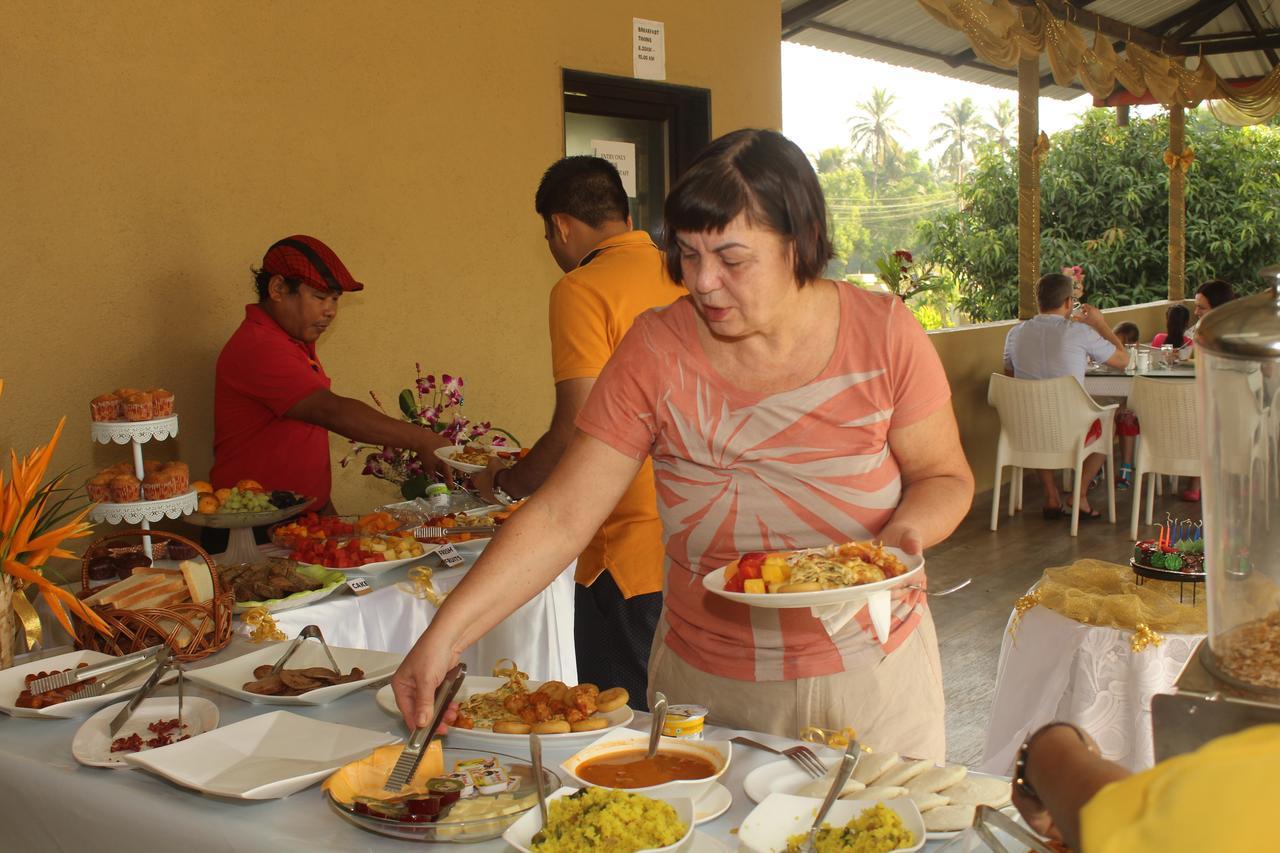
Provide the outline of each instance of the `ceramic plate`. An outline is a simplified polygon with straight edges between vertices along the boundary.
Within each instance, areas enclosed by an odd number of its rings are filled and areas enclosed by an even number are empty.
[[[533,836],[542,828],[542,818],[538,809],[532,809],[512,825],[502,836],[510,845],[523,853],[532,853],[531,846]],[[682,797],[653,797],[670,804],[674,807],[681,822],[687,827],[685,835],[674,844],[660,848],[646,848],[635,853],[671,853],[685,849],[694,826],[694,810],[692,801]],[[552,801],[561,797],[576,793],[579,789],[565,786],[547,797],[549,809]]]
[[[241,721],[170,746],[126,756],[126,762],[184,786],[204,793],[238,799],[261,800],[285,797],[320,781],[333,770],[370,753],[375,747],[396,742],[399,738],[390,734],[315,720],[285,711],[274,711]]]
[[[145,740],[154,736],[148,729],[148,725],[163,720],[172,720],[178,718],[178,700],[176,696],[149,698],[143,701],[114,737],[109,732],[109,725],[127,703],[120,702],[100,710],[81,725],[72,742],[72,753],[78,762],[88,766],[112,768],[127,767],[123,752],[111,752],[110,748],[113,740],[137,733]],[[187,696],[183,704],[183,734],[194,737],[217,728],[219,721],[218,708],[207,699]]]
[[[240,613],[255,607],[265,607],[269,613],[281,612],[307,606],[328,597],[344,585],[347,577],[340,571],[313,565],[301,564],[294,568],[299,574],[315,580],[321,581],[324,585],[318,589],[296,593],[282,598],[263,601],[253,601],[237,602],[234,606],[234,612]]]
[[[719,568],[703,577],[703,586],[709,591],[730,600],[761,608],[780,609],[837,605],[863,600],[874,592],[891,589],[921,580],[925,560],[921,555],[909,555],[895,547],[884,549],[903,562],[907,569],[905,574],[882,581],[848,587],[811,592],[793,593],[755,594],[729,592],[725,590],[725,567]]]
[[[434,451],[434,455],[456,470],[469,474],[484,470],[487,466],[458,461],[454,456],[464,448],[455,445],[438,448]],[[503,454],[509,454],[513,457],[520,452],[520,448],[510,447],[512,448],[503,448]]]
[[[343,696],[391,676],[403,659],[403,655],[366,650],[330,647],[336,661],[344,673],[357,666],[364,671],[366,677],[357,681],[315,689],[297,696],[268,696],[244,691],[243,684],[254,679],[253,670],[262,664],[274,664],[283,654],[289,642],[284,641],[268,645],[241,656],[213,666],[191,670],[186,674],[189,680],[230,696],[252,703],[294,706],[317,706],[327,704]],[[314,666],[332,668],[318,641],[308,640],[301,644],[286,666],[289,670]]]
[[[605,733],[630,724],[635,714],[629,706],[625,706],[603,715],[609,723],[604,729],[586,732],[541,735],[540,739],[550,748],[574,747],[591,743]],[[528,735],[495,733],[491,731],[450,727],[447,736],[450,743],[465,742],[481,744],[498,752],[504,746],[508,751],[528,749]],[[474,695],[493,691],[505,684],[506,679],[494,677],[468,676],[459,691],[457,701],[462,701]],[[392,686],[388,684],[378,691],[375,698],[380,708],[398,719],[402,717],[395,703]],[[534,691],[541,682],[529,682],[529,690]]]
[[[44,671],[50,673],[60,670],[77,667],[80,663],[93,664],[111,660],[113,656],[93,651],[76,651],[27,663],[20,664],[0,671],[0,711],[15,717],[40,718],[70,718],[85,714],[119,699],[124,695],[140,687],[151,673],[151,668],[145,668],[118,688],[109,693],[96,697],[69,701],[37,710],[16,707],[15,702],[25,686],[24,676]]]
[[[770,795],[749,814],[740,827],[738,838],[743,849],[752,853],[781,853],[786,850],[788,838],[808,831],[821,804],[818,799],[775,793]],[[884,805],[896,812],[915,840],[912,846],[898,848],[892,853],[909,853],[920,850],[926,842],[923,819],[914,803],[909,798],[884,801]],[[875,801],[837,800],[832,806],[825,822],[833,826],[844,825],[868,808],[877,805]]]

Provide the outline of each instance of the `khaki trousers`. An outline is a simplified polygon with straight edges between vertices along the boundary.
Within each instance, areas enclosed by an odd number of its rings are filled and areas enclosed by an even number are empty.
[[[764,682],[743,681],[705,673],[687,664],[659,640],[650,655],[648,695],[651,707],[655,691],[661,691],[671,704],[699,704],[709,708],[708,723],[730,728],[750,730],[795,738],[809,725],[835,731],[852,725],[861,743],[876,751],[895,751],[907,756],[945,762],[944,697],[936,633],[930,612],[926,608],[918,628],[895,652],[866,667],[832,675],[786,681]]]

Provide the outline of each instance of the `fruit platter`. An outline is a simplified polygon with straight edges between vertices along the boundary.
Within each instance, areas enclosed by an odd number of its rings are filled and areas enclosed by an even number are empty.
[[[198,496],[197,512],[185,517],[185,521],[196,526],[230,530],[228,548],[220,561],[231,563],[251,563],[261,557],[251,528],[274,524],[303,513],[314,499],[287,491],[269,491],[253,480],[240,480],[235,487],[214,490],[209,483],[197,481],[190,485]]]
[[[328,539],[341,541],[360,536],[373,536],[398,533],[412,528],[418,518],[408,513],[382,510],[359,516],[323,516],[310,512],[275,526],[270,532],[272,542],[281,547],[291,549],[308,542]]]
[[[377,574],[422,558],[436,549],[432,546],[425,546],[408,535],[376,535],[372,536],[358,536],[346,539],[328,537],[303,541],[291,549],[288,557],[300,563],[362,574]]]

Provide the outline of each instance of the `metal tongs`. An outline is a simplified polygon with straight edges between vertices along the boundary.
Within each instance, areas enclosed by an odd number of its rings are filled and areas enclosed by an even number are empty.
[[[1033,833],[999,810],[985,805],[979,805],[976,810],[970,832],[959,833],[951,840],[938,849],[939,853],[953,849],[962,850],[973,850],[973,840],[972,835],[976,834],[986,848],[995,853],[1010,853],[1007,849],[993,833],[992,828],[998,829],[1013,839],[1019,845],[1014,849],[1019,850],[1024,847],[1036,853],[1053,853],[1052,849]]]
[[[483,526],[467,526],[453,527],[431,526],[418,526],[412,529],[413,536],[418,539],[445,538],[465,533],[469,534],[494,535],[498,532],[499,527],[495,525],[485,525]]]
[[[284,654],[272,668],[270,674],[278,675],[288,661],[300,647],[303,641],[309,638],[318,640],[335,672],[340,676],[342,672],[324,639],[320,628],[313,624],[304,627],[293,641],[289,645]]]
[[[94,678],[101,678],[110,673],[125,670],[130,675],[135,674],[157,658],[167,647],[161,643],[143,650],[88,666],[57,673],[33,681],[28,688],[32,694],[36,694],[67,687]],[[85,698],[90,696],[101,695],[101,691],[92,693],[86,691],[94,689],[97,684],[76,693],[76,698]],[[120,680],[118,676],[125,673],[112,674],[113,683]]]
[[[109,732],[112,737],[116,735],[139,706],[156,688],[165,674],[174,665],[171,650],[165,645],[158,657],[154,670],[144,684],[137,690],[124,707],[112,720],[109,725]],[[179,721],[181,725],[181,691],[179,697]]]
[[[447,673],[436,691],[434,699],[434,715],[428,727],[415,729],[411,735],[383,787],[384,791],[396,793],[402,790],[409,782],[417,771],[423,757],[435,736],[450,705],[464,681],[467,669],[465,664],[459,663]]]

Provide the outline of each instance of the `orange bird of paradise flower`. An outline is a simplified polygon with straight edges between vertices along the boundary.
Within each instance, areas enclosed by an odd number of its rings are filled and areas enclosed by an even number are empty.
[[[66,498],[57,499],[57,493],[64,490],[65,473],[42,485],[47,469],[66,421],[65,415],[59,422],[49,443],[33,450],[22,460],[10,449],[10,475],[6,483],[4,472],[0,469],[0,569],[22,583],[36,587],[56,618],[73,637],[76,633],[67,613],[67,609],[100,632],[107,633],[108,629],[103,620],[71,593],[46,579],[39,570],[51,557],[76,558],[73,553],[61,547],[66,540],[87,537],[94,528],[85,519],[89,511],[88,505],[78,511],[63,511]],[[5,384],[0,379],[0,396]]]

